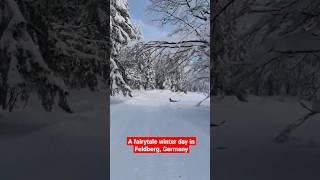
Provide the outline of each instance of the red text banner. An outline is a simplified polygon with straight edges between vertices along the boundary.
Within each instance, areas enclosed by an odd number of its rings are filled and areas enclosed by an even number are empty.
[[[133,147],[133,152],[136,153],[190,153],[190,146],[195,146],[197,142],[197,141],[196,137],[127,137],[126,142],[127,145]]]

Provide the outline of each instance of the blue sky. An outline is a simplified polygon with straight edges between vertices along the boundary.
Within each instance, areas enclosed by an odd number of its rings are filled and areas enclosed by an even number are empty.
[[[128,0],[129,6],[129,11],[133,23],[138,23],[142,27],[143,35],[144,33],[144,38],[146,41],[155,40],[168,40],[167,36],[170,32],[170,27],[161,27],[154,22],[151,21],[155,19],[156,19],[156,15],[149,11],[147,11],[148,6],[150,5],[150,1],[148,0]]]

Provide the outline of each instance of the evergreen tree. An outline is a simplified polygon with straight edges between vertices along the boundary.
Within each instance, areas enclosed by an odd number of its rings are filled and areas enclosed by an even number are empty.
[[[19,99],[26,101],[32,91],[37,91],[46,110],[51,110],[55,96],[59,96],[59,100],[58,104],[67,111],[71,111],[67,104],[66,98],[68,94],[67,89],[80,88],[89,88],[92,90],[107,90],[109,86],[107,83],[110,76],[109,63],[110,48],[109,43],[109,18],[108,11],[109,3],[101,0],[75,0],[65,1],[61,0],[53,1],[37,1],[23,0],[19,1],[11,0],[1,1],[0,22],[1,24],[1,55],[4,59],[1,63],[1,105],[11,110]]]
[[[111,32],[111,40],[112,46],[110,64],[111,71],[110,76],[110,87],[111,95],[115,95],[121,92],[125,95],[131,96],[131,88],[127,84],[124,79],[125,75],[125,70],[119,62],[119,54],[122,48],[130,42],[130,40],[135,38],[135,31],[131,23],[129,14],[128,9],[128,4],[127,0],[111,0],[111,7],[110,11],[111,15],[110,24]]]
[[[107,62],[108,54],[108,28],[107,3],[102,1],[94,0],[73,0],[66,3],[62,3],[66,1],[56,1],[48,6],[49,11],[48,18],[50,19],[49,28],[49,38],[50,46],[49,50],[50,54],[48,60],[50,67],[62,77],[69,87],[74,88],[83,88],[88,87],[92,90],[105,90],[107,86],[106,82],[107,78],[106,74],[109,72]]]
[[[0,22],[1,26],[0,31],[0,55],[1,59],[0,72],[1,81],[0,92],[1,107],[10,111],[17,106],[17,102],[20,101],[27,102],[28,98],[33,91],[37,92],[44,108],[49,111],[51,110],[55,100],[55,96],[59,98],[58,103],[61,108],[68,112],[72,112],[67,103],[67,98],[68,92],[64,83],[48,66],[38,44],[39,38],[36,28],[32,27],[35,21],[35,15],[32,7],[26,5],[24,1],[20,1],[20,6],[24,6],[24,11],[22,12],[18,4],[13,0],[5,0],[0,2]],[[38,19],[40,25],[43,20],[42,18]]]

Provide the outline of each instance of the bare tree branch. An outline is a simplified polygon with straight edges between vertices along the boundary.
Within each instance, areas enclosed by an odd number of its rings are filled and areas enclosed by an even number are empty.
[[[228,7],[232,5],[235,1],[236,0],[230,0],[221,10],[217,12],[217,13],[213,18],[213,20],[217,19],[222,13],[228,9]]]
[[[308,113],[302,117],[295,121],[291,123],[282,131],[274,138],[274,142],[282,143],[286,142],[290,139],[289,135],[295,130],[299,127],[303,125],[308,119],[315,115],[320,113],[320,112],[315,111],[313,110],[302,102],[299,102],[300,105],[305,109],[309,111],[309,113]]]

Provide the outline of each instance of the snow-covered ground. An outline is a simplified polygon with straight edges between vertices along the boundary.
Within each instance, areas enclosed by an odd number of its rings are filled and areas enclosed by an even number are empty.
[[[133,93],[134,98],[128,98],[112,97],[110,114],[111,116],[110,152],[111,164],[111,180],[205,180],[209,180],[210,162],[210,113],[209,100],[206,100],[200,107],[194,106],[205,97],[203,94],[193,93],[186,94],[160,90],[154,90],[152,91],[141,91]],[[133,154],[132,147],[126,146],[126,136],[197,136],[197,146],[191,146],[191,150],[190,154]],[[169,97],[180,100],[178,103],[169,103]]]
[[[51,113],[45,112],[36,100],[32,100],[27,108],[10,113],[0,111],[0,180],[20,180],[24,179],[37,180],[97,180],[108,178],[106,172],[107,165],[106,150],[107,152],[106,142],[108,139],[106,132],[107,122],[107,103],[105,93],[81,92],[73,92],[70,101],[75,112],[74,114],[68,114],[56,108]]]
[[[213,127],[214,155],[214,161],[213,165],[214,171],[214,178],[217,180],[312,180],[318,180],[320,176],[319,168],[320,164],[320,116],[317,115],[309,119],[305,124],[294,131],[292,135],[297,140],[283,144],[272,143],[272,139],[291,122],[296,120],[309,112],[298,104],[297,100],[293,98],[287,98],[281,101],[276,97],[269,98],[257,97],[250,97],[248,103],[239,102],[233,97],[227,97],[221,101],[214,97],[212,116],[215,123],[226,120],[226,124],[220,127]]]

